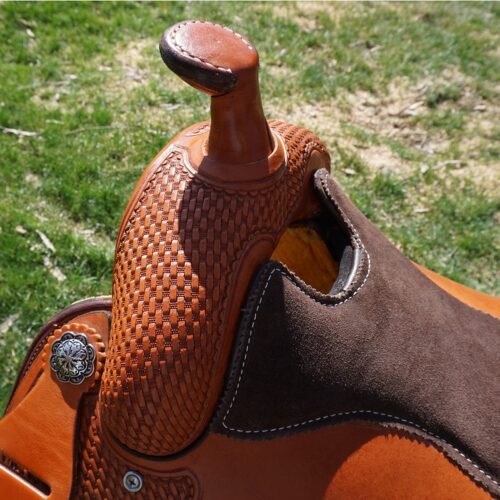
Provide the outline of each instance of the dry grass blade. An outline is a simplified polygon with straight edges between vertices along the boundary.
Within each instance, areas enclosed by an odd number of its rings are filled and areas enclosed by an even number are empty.
[[[6,134],[10,134],[15,135],[18,137],[37,137],[40,135],[36,132],[30,131],[28,131],[0,126],[0,129]]]
[[[17,320],[18,319],[20,315],[19,313],[14,313],[16,314],[9,315],[0,325],[0,336],[4,335],[12,326]]]

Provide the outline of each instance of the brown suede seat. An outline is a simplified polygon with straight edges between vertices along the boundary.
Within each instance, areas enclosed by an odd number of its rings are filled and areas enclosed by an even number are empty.
[[[315,173],[315,188],[331,214],[331,225],[342,227],[351,248],[360,255],[352,260],[348,273],[354,277],[350,284],[331,296],[321,294],[304,283],[285,267],[275,262],[268,263],[259,271],[249,295],[237,337],[237,345],[224,399],[213,427],[215,431],[243,438],[266,439],[349,420],[368,420],[410,432],[431,442],[491,493],[499,494],[500,456],[500,325],[498,319],[470,307],[452,297],[429,280],[386,239],[354,206],[324,169]]]

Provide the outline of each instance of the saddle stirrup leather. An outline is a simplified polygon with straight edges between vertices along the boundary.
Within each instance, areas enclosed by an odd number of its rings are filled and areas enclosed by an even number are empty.
[[[270,499],[445,498],[482,499],[500,496],[500,300],[454,283],[408,261],[355,207],[329,174],[331,158],[319,139],[308,130],[264,116],[259,89],[257,51],[244,37],[225,27],[203,21],[184,21],[168,29],[159,41],[164,63],[188,84],[211,96],[210,121],[192,125],[174,137],[149,164],[135,188],[118,231],[111,296],[82,300],[61,311],[42,328],[27,354],[0,425],[0,497],[8,499],[126,498],[171,499]]]

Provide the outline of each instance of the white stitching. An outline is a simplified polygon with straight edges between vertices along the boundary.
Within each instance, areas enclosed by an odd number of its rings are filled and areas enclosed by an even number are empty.
[[[341,208],[337,203],[331,193],[329,189],[328,185],[326,181],[326,175],[321,180],[322,185],[325,190],[330,196],[330,200],[335,206],[340,213],[344,220],[352,231],[354,232],[359,241],[359,235],[356,230],[352,225],[345,215]],[[464,302],[460,301],[464,305],[480,313],[496,320],[500,323],[500,318],[494,316],[488,312],[479,309],[471,305]],[[420,271],[427,279],[431,279],[430,278]],[[453,296],[453,294],[452,297],[457,298]]]
[[[223,418],[222,423],[223,427],[230,431],[246,434],[254,434],[275,432],[300,427],[309,424],[336,417],[366,414],[385,417],[404,423],[416,428],[450,447],[461,456],[483,475],[490,480],[498,487],[499,483],[490,475],[483,470],[462,452],[444,439],[428,430],[422,426],[407,419],[386,413],[370,410],[357,410],[333,413],[329,415],[323,416],[293,424],[268,429],[256,430],[246,430],[234,428],[227,425],[226,422],[230,412],[236,400],[247,358],[250,344],[258,313],[271,279],[275,272],[278,272],[286,278],[290,280],[290,276],[281,270],[275,268],[268,276],[253,317],[243,359],[242,365],[233,397],[229,406]],[[335,307],[348,301],[354,297],[361,289],[365,285],[371,270],[371,260],[368,252],[362,242],[357,231],[345,215],[345,214],[336,202],[323,179],[322,180],[322,185],[344,220],[348,225],[363,250],[366,254],[368,262],[368,269],[365,277],[363,281],[353,294],[342,301],[334,304],[322,304],[328,307]],[[300,291],[317,302],[321,302],[309,295],[303,290],[299,288]]]
[[[200,23],[203,21],[187,21],[179,24],[174,28],[170,34],[171,39],[176,48],[186,56],[196,61],[218,70],[223,71],[228,73],[232,73],[232,69],[224,67],[215,65],[206,60],[196,56],[181,46],[177,39],[177,33],[182,27],[192,24]]]
[[[289,275],[279,269],[274,268],[269,275],[258,303],[253,318],[249,333],[249,335],[241,368],[238,380],[232,400],[224,416],[222,425],[228,429],[240,432],[246,432],[228,427],[225,423],[236,399],[241,381],[244,369],[255,324],[258,313],[271,279],[275,272],[278,272],[286,278],[290,279]],[[357,289],[349,296],[345,299],[337,303],[331,304],[324,304],[317,299],[308,295],[304,290],[298,289],[308,297],[328,307],[335,307],[345,303],[354,297],[361,289],[365,284],[371,271],[371,263],[369,254],[363,246],[363,249],[366,253],[368,260],[368,271],[363,281]],[[254,431],[257,432],[268,432],[267,430],[265,431]]]
[[[231,410],[236,400],[243,374],[255,325],[258,313],[271,279],[275,272],[278,272],[286,278],[290,279],[290,277],[284,272],[279,269],[275,268],[269,275],[267,279],[261,295],[258,302],[252,321],[247,342],[240,372],[234,394],[230,404],[223,418],[222,425],[227,429],[239,432],[244,432],[246,433],[251,432],[255,433],[260,432],[269,432],[275,430],[280,430],[280,428],[258,431],[245,431],[233,428],[226,425],[226,421]],[[370,271],[370,261],[369,254],[365,251],[368,258],[368,271],[361,285],[356,289],[354,293],[342,301],[334,304],[325,304],[326,306],[333,307],[343,304],[355,296],[359,292],[366,282]],[[307,421],[302,424],[295,424],[294,427],[308,423]],[[316,302],[320,302],[312,297]],[[328,417],[319,417],[323,419]],[[303,290],[300,291],[305,294]]]
[[[490,475],[483,470],[462,452],[444,439],[428,430],[420,425],[407,419],[390,414],[371,410],[358,410],[339,412],[323,416],[293,424],[268,429],[254,430],[246,430],[234,428],[227,425],[226,421],[233,406],[236,400],[246,362],[250,344],[251,338],[254,328],[258,312],[272,277],[275,272],[279,272],[285,277],[290,279],[289,275],[278,269],[274,269],[268,277],[254,314],[246,347],[243,361],[235,391],[231,402],[224,416],[222,423],[223,427],[230,431],[233,431],[244,434],[255,434],[275,432],[300,427],[309,424],[336,417],[366,414],[385,417],[410,425],[450,447],[474,467],[482,474],[493,482],[497,487],[500,484]],[[365,283],[369,273],[367,273],[365,279],[353,295],[341,302],[331,305],[333,307],[346,302],[350,299],[355,296]]]
[[[275,267],[269,275],[267,279],[253,317],[248,339],[238,380],[232,400],[223,418],[222,425],[226,428],[231,430],[240,431],[237,429],[232,429],[226,425],[226,421],[236,399],[238,393],[246,362],[250,344],[257,316],[264,297],[271,279],[275,272],[279,272],[286,278],[291,279],[288,275]],[[309,295],[299,287],[300,291],[308,297],[328,307],[335,307],[345,303],[354,297],[364,286],[370,274],[371,268],[371,260],[369,254],[361,240],[357,231],[346,216],[331,194],[323,178],[322,183],[330,198],[346,223],[354,235],[356,240],[367,256],[368,266],[367,272],[362,282],[354,292],[342,301],[332,304],[325,304],[316,298]]]
[[[244,430],[232,428],[222,424],[229,430],[247,434],[256,433],[262,433],[279,431],[294,428],[308,424],[314,423],[319,421],[336,417],[364,414],[373,415],[379,417],[386,417],[409,425],[416,428],[450,447],[461,456],[483,475],[489,479],[497,486],[500,484],[490,475],[482,469],[462,452],[444,439],[428,430],[420,425],[407,419],[390,414],[371,410],[354,410],[352,411],[340,412],[308,420],[298,423],[269,429],[259,430]]]
[[[190,24],[195,24],[199,23],[204,24],[209,24],[223,29],[232,33],[238,38],[246,45],[249,50],[253,51],[254,49],[250,43],[240,34],[228,28],[211,22],[194,20],[195,21],[187,21],[179,24],[174,28],[170,34],[171,39],[176,48],[185,55],[190,58],[196,61],[218,70],[223,71],[228,73],[232,73],[232,70],[229,68],[218,66],[206,60],[196,56],[180,45],[179,41],[177,39],[177,33],[181,28]]]
[[[237,37],[245,44],[250,51],[254,51],[255,50],[253,46],[240,34],[233,30],[227,27],[212,23],[209,24],[213,24],[215,26],[219,26],[235,35]]]

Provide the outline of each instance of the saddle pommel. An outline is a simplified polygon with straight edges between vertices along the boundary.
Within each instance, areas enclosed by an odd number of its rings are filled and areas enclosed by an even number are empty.
[[[262,109],[258,79],[259,56],[255,48],[242,36],[228,28],[208,22],[198,21],[186,21],[173,26],[164,33],[160,43],[160,52],[165,63],[170,69],[194,87],[211,95],[211,126],[208,143],[208,155],[211,159],[231,164],[226,175],[226,180],[231,177],[231,170],[239,166],[244,168],[248,163],[265,160],[273,151],[274,143]]]
[[[124,447],[149,456],[173,455],[194,442],[206,429],[220,396],[241,307],[256,269],[270,257],[281,235],[291,222],[311,214],[316,208],[311,201],[312,175],[315,170],[329,166],[329,157],[317,138],[308,131],[280,122],[267,122],[263,113],[258,84],[258,54],[248,41],[231,30],[208,22],[188,21],[175,25],[164,33],[160,45],[161,54],[168,67],[194,87],[211,95],[211,122],[193,125],[174,137],[146,169],[129,203],[118,234],[113,281],[113,315],[109,348],[100,391],[100,421]]]

